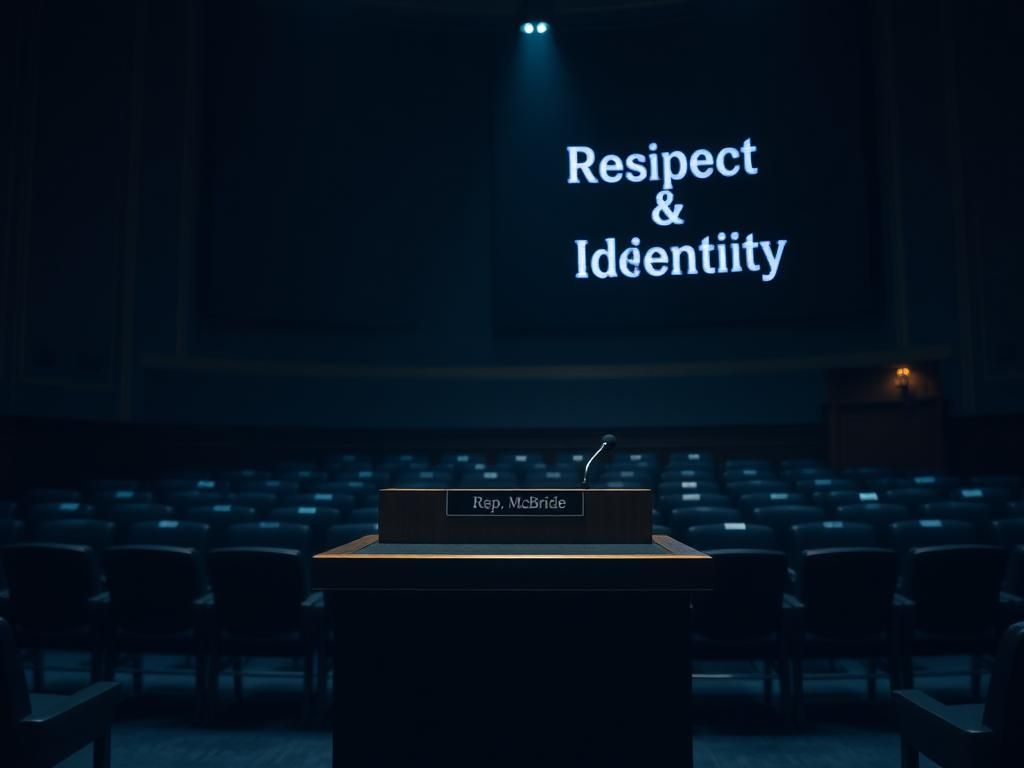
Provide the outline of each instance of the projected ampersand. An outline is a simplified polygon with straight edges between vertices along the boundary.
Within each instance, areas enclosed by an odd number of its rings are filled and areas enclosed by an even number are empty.
[[[630,237],[629,246],[619,251],[617,237],[604,237],[602,247],[590,250],[590,239],[576,239],[577,261],[576,279],[638,278],[643,275],[651,277],[745,273],[760,273],[761,282],[769,283],[777,277],[787,240],[761,240],[749,232],[741,241],[740,232],[722,232],[705,236],[695,245],[655,245],[642,250],[640,237]],[[568,146],[569,185],[659,182],[663,188],[656,193],[650,219],[658,226],[682,225],[684,204],[676,201],[674,183],[689,177],[701,181],[715,175],[730,179],[739,175],[755,176],[760,172],[753,160],[757,148],[748,137],[740,147],[723,147],[716,152],[699,148],[688,155],[680,150],[659,151],[656,143],[649,144],[647,154],[633,152],[624,158],[615,154],[607,154],[598,159],[593,149],[586,146]]]

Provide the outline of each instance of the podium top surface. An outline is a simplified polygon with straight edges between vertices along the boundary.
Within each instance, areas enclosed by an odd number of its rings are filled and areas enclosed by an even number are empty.
[[[565,589],[693,591],[711,589],[711,557],[667,536],[656,535],[647,543],[620,544],[428,543],[380,543],[377,536],[367,536],[315,556],[313,573],[314,587],[321,590],[426,589],[449,590],[476,589]]]

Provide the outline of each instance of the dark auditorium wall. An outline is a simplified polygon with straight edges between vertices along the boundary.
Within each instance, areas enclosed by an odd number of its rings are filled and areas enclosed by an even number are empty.
[[[1024,121],[1017,98],[1024,54],[1017,42],[1023,14],[1015,0],[927,0],[873,5],[874,120],[877,135],[882,316],[843,330],[738,328],[682,329],[654,340],[632,337],[508,339],[493,333],[490,294],[491,148],[486,140],[457,148],[461,158],[406,223],[411,229],[431,221],[426,252],[439,255],[406,291],[412,310],[400,323],[355,334],[253,328],[246,332],[207,324],[200,293],[205,87],[209,0],[15,0],[0,9],[0,307],[0,412],[8,415],[129,421],[402,428],[689,426],[720,424],[810,424],[822,420],[826,369],[938,360],[953,414],[966,417],[1022,411],[1024,407],[1024,317],[1018,295],[1024,280],[1024,251],[1016,225],[1024,199]],[[397,234],[383,249],[409,247]]]

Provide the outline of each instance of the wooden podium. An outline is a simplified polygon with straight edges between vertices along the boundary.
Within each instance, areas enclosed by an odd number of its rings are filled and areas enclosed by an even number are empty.
[[[325,591],[334,642],[333,765],[492,765],[515,761],[531,765],[646,765],[671,760],[673,765],[692,766],[690,711],[689,592],[711,588],[711,559],[666,536],[651,536],[648,490],[381,491],[380,536],[368,536],[314,557],[314,586]]]

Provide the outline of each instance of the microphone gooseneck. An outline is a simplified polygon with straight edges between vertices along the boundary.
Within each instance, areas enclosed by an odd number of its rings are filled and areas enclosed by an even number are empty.
[[[613,450],[617,442],[615,435],[611,434],[605,434],[601,439],[602,441],[600,446],[587,462],[585,466],[582,483],[582,489],[588,489],[588,477],[590,468],[592,464],[602,452]]]

